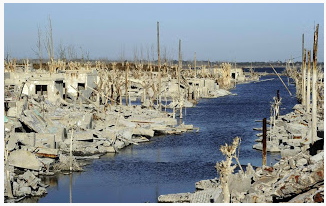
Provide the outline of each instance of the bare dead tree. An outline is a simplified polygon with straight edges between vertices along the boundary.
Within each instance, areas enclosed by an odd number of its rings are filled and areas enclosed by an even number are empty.
[[[163,57],[164,63],[167,63],[167,50],[165,45],[163,48],[164,52],[163,53]]]
[[[77,58],[77,53],[75,49],[75,46],[71,44],[71,45],[68,46],[67,51],[69,60],[76,60]]]
[[[49,14],[48,21],[48,25],[49,23],[48,27],[50,28],[46,28],[46,34],[45,47],[47,51],[48,55],[49,58],[52,63],[54,59],[53,39],[52,32],[52,22]]]
[[[141,43],[140,50],[140,63],[143,64],[143,57],[144,59],[143,52],[143,46]]]
[[[81,55],[81,61],[84,62],[84,56],[82,47],[80,45]]]
[[[122,66],[124,66],[125,54],[125,45],[122,45],[121,49],[120,58],[121,63],[122,61]]]
[[[150,63],[150,53],[148,45],[147,45],[146,49],[147,53],[147,70],[148,70]]]
[[[10,60],[10,55],[11,57],[10,52],[8,46],[7,48],[5,57],[5,61],[8,63]]]
[[[42,32],[39,26],[38,27],[38,38],[36,44],[36,48],[37,48],[35,51],[32,47],[33,52],[38,56],[39,60],[39,66],[41,70],[42,68],[42,61],[43,57],[42,42]]]
[[[65,61],[66,61],[67,57],[66,56],[66,48],[62,43],[61,41],[60,43],[57,50],[57,58],[62,60]]]
[[[138,49],[136,45],[133,50],[134,60],[134,64],[137,64],[138,62]]]
[[[86,59],[88,62],[90,59],[90,57],[88,49],[85,53]]]

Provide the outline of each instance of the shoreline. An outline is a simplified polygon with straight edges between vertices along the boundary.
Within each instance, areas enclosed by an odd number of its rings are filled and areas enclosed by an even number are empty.
[[[324,172],[324,149],[320,150],[323,144],[323,138],[321,138],[311,147],[307,144],[301,145],[290,143],[284,138],[282,144],[288,146],[281,151],[282,158],[271,166],[264,166],[253,168],[250,163],[244,168],[244,172],[240,170],[236,173],[230,173],[229,181],[230,194],[231,202],[236,203],[255,203],[290,202],[323,202]],[[159,196],[158,201],[160,203],[223,203],[223,181],[219,178],[204,180],[195,183],[196,191],[192,193],[180,193],[163,195]],[[290,115],[297,114],[302,114],[301,105],[296,104],[294,108],[294,111],[284,115],[279,116],[280,122]],[[283,124],[277,124],[275,131],[279,132],[291,122]],[[241,187],[236,183],[242,182]],[[299,120],[295,119],[292,121],[296,122]],[[238,165],[234,161],[234,166]],[[323,127],[318,130],[323,130]]]

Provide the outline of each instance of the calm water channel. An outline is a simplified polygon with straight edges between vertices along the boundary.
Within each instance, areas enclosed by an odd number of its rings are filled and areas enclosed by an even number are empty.
[[[222,144],[231,142],[234,137],[238,136],[242,138],[240,154],[240,161],[243,165],[249,163],[255,166],[261,166],[261,152],[252,149],[257,132],[253,131],[252,127],[261,127],[262,122],[254,122],[270,115],[270,103],[278,88],[282,98],[281,115],[290,112],[296,103],[295,97],[290,96],[277,76],[267,76],[260,79],[268,79],[273,78],[275,80],[255,83],[237,85],[232,91],[238,96],[228,96],[215,99],[202,99],[195,108],[188,108],[184,120],[185,124],[192,124],[200,129],[199,133],[192,132],[179,135],[160,136],[152,138],[150,142],[127,147],[115,155],[109,155],[103,156],[84,168],[85,172],[73,174],[71,179],[69,175],[60,175],[48,179],[47,184],[51,185],[48,189],[48,194],[37,202],[70,202],[70,184],[72,202],[157,202],[158,195],[172,193],[191,192],[195,191],[195,182],[200,180],[213,178],[217,176],[214,166],[216,162],[224,159],[219,149]],[[268,164],[274,161],[279,155],[268,156]],[[289,85],[290,91],[295,94],[295,85]],[[285,76],[283,81],[287,82]]]

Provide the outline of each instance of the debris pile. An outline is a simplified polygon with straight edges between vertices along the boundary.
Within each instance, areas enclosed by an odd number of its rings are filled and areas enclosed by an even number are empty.
[[[46,63],[34,68],[28,60],[24,60],[22,65],[15,60],[5,61],[5,114],[4,118],[5,134],[5,149],[7,156],[5,169],[9,175],[6,182],[12,193],[5,193],[6,200],[10,201],[24,196],[41,194],[42,188],[38,193],[34,187],[30,190],[23,186],[17,187],[16,181],[21,182],[17,174],[30,171],[37,177],[41,175],[53,175],[57,172],[64,171],[82,171],[83,163],[79,160],[95,159],[106,153],[117,153],[126,146],[148,141],[157,134],[180,134],[187,131],[200,130],[192,125],[187,125],[182,122],[178,125],[176,117],[183,118],[183,111],[185,107],[194,107],[200,98],[212,98],[232,94],[218,85],[228,90],[231,86],[232,75],[239,82],[249,81],[240,70],[233,75],[229,64],[222,64],[223,69],[200,67],[196,70],[190,69],[184,69],[179,65],[156,65],[140,63],[117,62],[70,62],[51,59]]]
[[[158,202],[173,203],[189,202],[192,203],[196,202],[207,203],[221,203],[225,202],[238,203],[266,203],[289,202],[313,203],[318,202],[324,202],[324,151],[319,149],[316,155],[310,155],[310,151],[306,150],[299,153],[294,156],[283,157],[279,162],[270,167],[266,166],[254,168],[249,164],[246,166],[245,171],[240,170],[234,174],[230,171],[227,178],[221,174],[219,179],[202,180],[196,183],[196,191],[193,193],[184,193],[158,196]],[[234,168],[238,165],[232,165],[226,168]],[[232,145],[227,147],[231,149]],[[223,162],[217,164],[222,164]]]

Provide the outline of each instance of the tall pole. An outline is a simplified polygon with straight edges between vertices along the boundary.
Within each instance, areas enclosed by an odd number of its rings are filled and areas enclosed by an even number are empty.
[[[196,78],[196,53],[195,51],[194,58],[194,64],[195,76],[195,80]]]
[[[306,110],[309,114],[310,110],[310,94],[311,96],[310,85],[311,81],[310,80],[311,76],[310,78],[311,70],[311,51],[308,51],[308,66],[307,70],[308,68],[307,73],[307,92],[306,99],[307,97],[306,104]]]
[[[304,90],[304,79],[303,75],[304,65],[303,66],[304,62],[304,34],[302,34],[302,59],[301,72],[302,76],[301,87],[301,104],[304,105],[304,101],[306,100],[303,100]]]
[[[302,102],[301,102],[304,107],[306,106],[306,49],[304,49],[303,59],[302,66]]]
[[[159,98],[159,110],[161,110],[161,65],[160,52],[159,37],[159,22],[157,22],[157,41],[158,57],[158,68],[159,72],[158,70],[159,74],[158,72],[159,82],[158,90]]]
[[[262,145],[263,143],[262,154],[263,156],[262,161],[262,165],[265,166],[266,166],[267,159],[266,156],[267,152],[266,150],[267,146],[266,144],[267,134],[266,119],[265,117],[263,120],[263,140]]]
[[[129,62],[127,62],[126,65],[127,69],[126,67],[125,80],[125,103],[127,107],[128,105],[128,80],[129,66]]]
[[[181,39],[179,39],[179,68],[183,67],[182,66],[181,57]]]
[[[158,57],[158,62],[159,70],[160,72],[161,63],[160,56],[160,52],[159,37],[159,22],[157,22],[157,43]]]
[[[180,71],[182,67],[181,56],[181,39],[179,39],[179,58],[178,73],[178,78],[177,76],[178,80],[178,86],[179,100],[179,104],[180,102]]]
[[[318,34],[319,24],[316,25],[316,30],[314,34],[313,56],[313,69],[312,88],[312,140],[311,138],[312,144],[313,144],[317,137],[317,52],[318,38]]]

